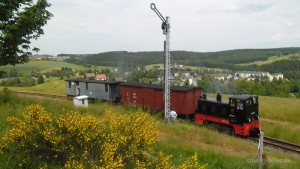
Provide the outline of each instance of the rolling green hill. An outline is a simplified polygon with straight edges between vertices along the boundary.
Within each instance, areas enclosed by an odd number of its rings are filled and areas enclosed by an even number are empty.
[[[62,67],[69,67],[75,70],[82,69],[84,68],[81,66],[76,65],[64,62],[56,61],[43,60],[41,61],[31,61],[27,63],[23,64],[19,64],[14,66],[11,65],[7,66],[2,66],[0,67],[0,71],[5,71],[14,70],[12,69],[25,73],[29,73],[32,71],[46,72],[49,71],[59,69]]]
[[[216,67],[221,68],[234,69],[234,64],[240,64],[253,62],[258,61],[266,61],[269,57],[300,53],[300,47],[292,47],[290,48],[285,48],[263,49],[240,49],[224,51],[214,52],[200,52],[178,51],[171,51],[171,62],[174,63],[192,66]],[[96,54],[81,56],[80,57],[75,55],[69,60],[70,63],[81,64],[87,64],[103,66],[111,66],[116,67],[123,66],[127,66],[131,67],[141,65],[139,66],[144,66],[148,65],[153,64],[163,63],[163,51],[140,52],[114,51],[112,52],[108,52]]]

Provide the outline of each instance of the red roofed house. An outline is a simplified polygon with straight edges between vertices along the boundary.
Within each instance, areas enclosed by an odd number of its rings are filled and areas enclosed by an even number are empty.
[[[107,80],[107,76],[104,74],[97,74],[95,78],[97,80]]]
[[[90,79],[91,80],[95,78],[95,74],[93,73],[87,73],[84,75],[84,79]]]

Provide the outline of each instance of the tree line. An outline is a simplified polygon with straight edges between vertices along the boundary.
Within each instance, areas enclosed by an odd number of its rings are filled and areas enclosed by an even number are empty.
[[[300,83],[295,81],[287,81],[280,79],[275,79],[272,81],[267,80],[262,78],[256,77],[254,81],[248,81],[244,79],[236,80],[231,80],[221,81],[214,79],[211,75],[207,75],[202,78],[202,80],[198,80],[198,86],[202,87],[204,92],[213,93],[235,94],[239,94],[241,93],[258,95],[265,96],[288,97],[294,96],[295,97],[300,98]]]
[[[72,68],[65,67],[63,67],[59,70],[53,70],[49,72],[43,73],[41,73],[36,71],[32,71],[28,74],[25,74],[16,70],[17,69],[13,69],[4,73],[1,77],[0,75],[0,79],[2,78],[4,79],[0,82],[0,86],[22,87],[29,87],[44,83],[45,82],[45,78],[54,77],[60,77],[60,79],[69,78],[76,75]]]
[[[172,64],[177,63],[190,66],[213,67],[231,69],[235,69],[234,64],[239,64],[252,62],[257,61],[263,61],[267,59],[272,56],[277,56],[300,53],[300,48],[276,48],[272,49],[241,49],[224,51],[216,52],[201,52],[179,51],[171,51],[171,60]],[[88,55],[84,55],[78,56],[74,55],[67,61],[71,63],[85,65],[109,66],[113,67],[130,66],[128,67],[140,66],[144,66],[152,64],[163,63],[164,61],[164,55],[163,51],[136,52],[118,51],[114,51],[112,52],[108,52],[96,54]]]

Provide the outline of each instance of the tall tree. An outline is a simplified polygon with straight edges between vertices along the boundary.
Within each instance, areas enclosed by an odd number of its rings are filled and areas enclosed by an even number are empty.
[[[28,56],[31,55],[30,48],[30,39],[37,39],[41,35],[45,33],[42,28],[53,15],[48,11],[47,12],[46,8],[52,6],[45,0],[0,0],[0,66],[11,64],[12,65],[28,62]],[[39,49],[34,47],[32,51],[39,51]]]

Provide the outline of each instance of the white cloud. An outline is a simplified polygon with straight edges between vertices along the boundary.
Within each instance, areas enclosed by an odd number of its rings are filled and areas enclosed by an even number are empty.
[[[171,50],[211,51],[240,48],[254,48],[277,47],[289,45],[294,46],[299,46],[300,42],[299,34],[300,26],[300,0],[294,0],[193,0],[188,1],[174,0],[167,0],[163,1],[153,0],[126,0],[49,0],[52,5],[49,10],[55,15],[44,28],[45,34],[37,41],[33,42],[34,46],[40,47],[42,53],[56,54],[61,53],[94,53],[115,50],[144,51],[163,50],[163,43],[164,37],[161,31],[161,21],[149,7],[152,2],[156,3],[156,6],[163,16],[170,16],[171,20]]]
[[[263,0],[253,0],[249,1],[243,0],[237,0],[239,1],[235,1],[227,6],[225,10],[226,11],[231,12],[244,13],[248,13],[264,11],[271,7],[274,4],[269,1]]]

